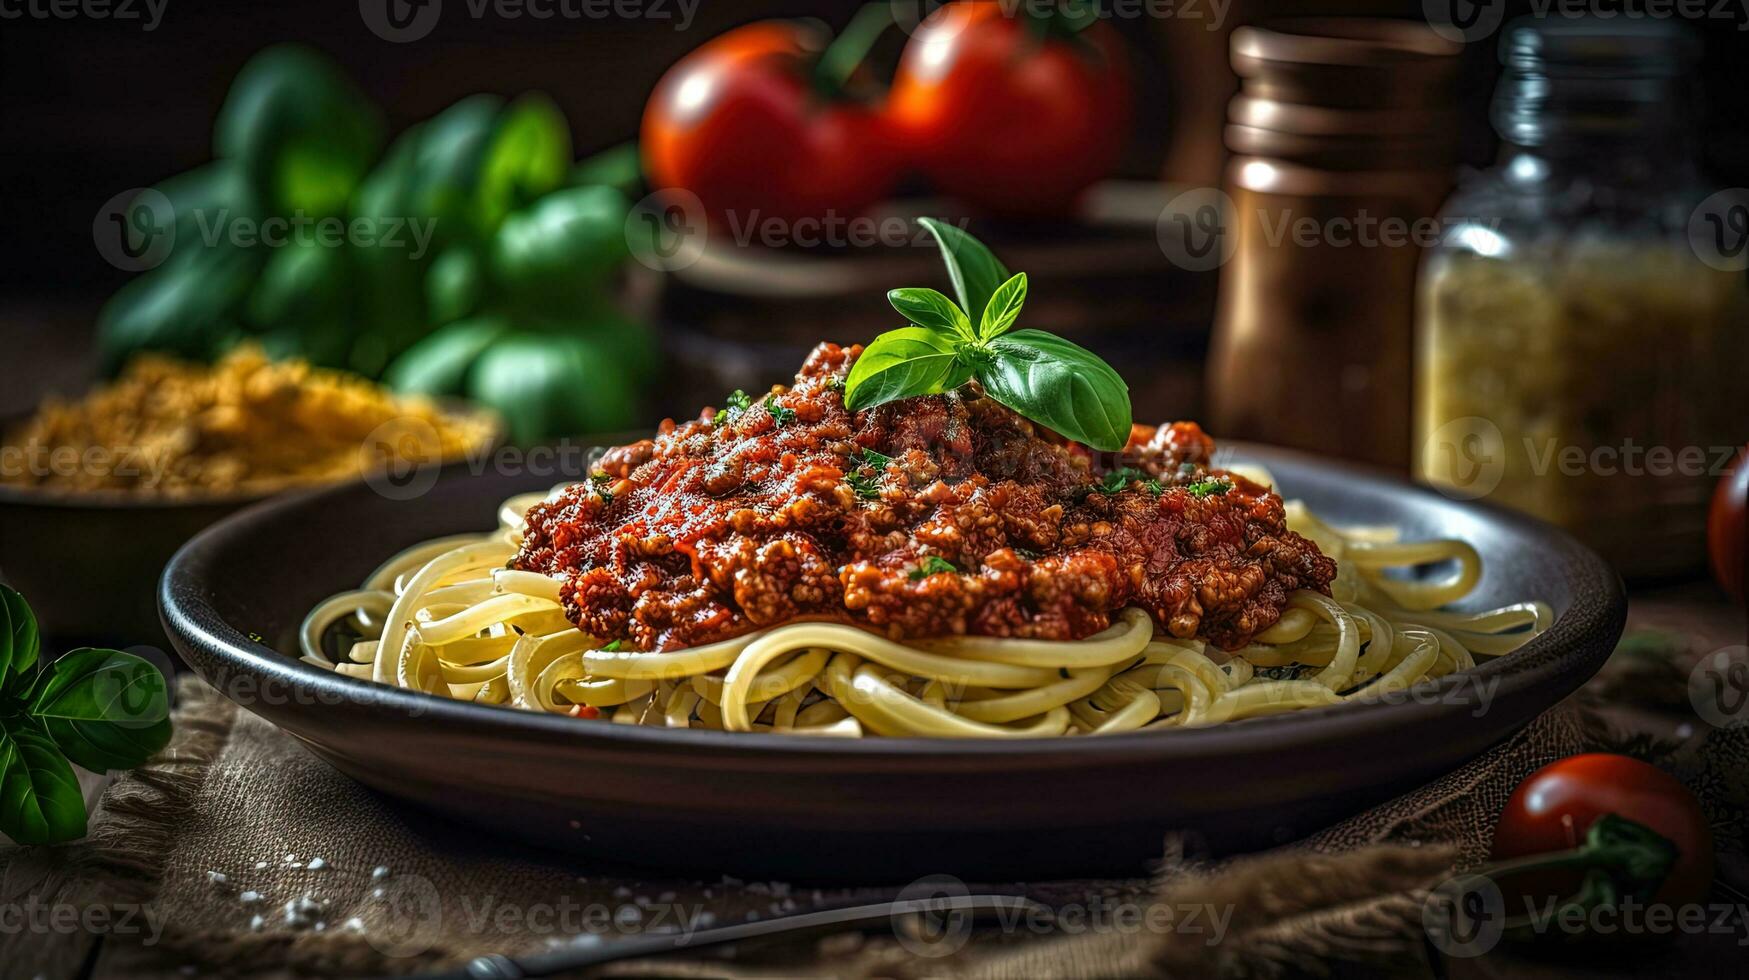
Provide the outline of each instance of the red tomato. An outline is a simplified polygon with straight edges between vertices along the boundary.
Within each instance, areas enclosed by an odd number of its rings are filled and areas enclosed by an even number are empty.
[[[1654,900],[1674,906],[1704,902],[1712,880],[1714,860],[1711,833],[1697,800],[1679,781],[1653,766],[1626,756],[1603,753],[1588,753],[1565,758],[1535,771],[1515,789],[1502,814],[1494,835],[1493,856],[1500,859],[1567,850],[1579,846],[1591,824],[1602,814],[1613,814],[1643,825],[1672,841],[1679,853],[1675,865]],[[1555,886],[1570,893],[1577,880]]]
[[[1035,215],[1066,212],[1087,187],[1111,172],[1128,137],[1131,109],[1131,84],[1128,62],[1120,39],[1108,23],[1098,20],[1072,38],[1040,37],[1023,14],[1007,15],[1004,3],[982,1],[949,3],[927,18],[907,44],[889,100],[888,115],[908,152],[940,189],[980,209],[1003,214]]]
[[[642,124],[641,145],[646,175],[656,189],[680,188],[696,194],[713,220],[734,219],[731,226],[745,229],[772,217],[792,225],[803,218],[852,217],[886,196],[896,180],[899,158],[879,112],[857,103],[820,97],[813,83],[813,69],[829,38],[802,22],[764,21],[738,28],[711,40],[676,63],[660,81],[647,105]]]
[[[1749,495],[1749,448],[1740,453],[1731,470],[1720,481],[1713,498],[1708,526],[1709,550],[1713,575],[1721,587],[1740,603],[1745,600],[1746,544],[1749,528],[1745,520],[1746,499]]]

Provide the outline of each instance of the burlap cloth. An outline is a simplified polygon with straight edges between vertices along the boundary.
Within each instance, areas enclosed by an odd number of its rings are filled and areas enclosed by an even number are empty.
[[[781,883],[642,879],[506,846],[460,845],[454,828],[405,811],[331,770],[296,742],[192,679],[181,685],[176,740],[157,764],[115,780],[103,795],[88,840],[59,849],[13,849],[0,885],[0,903],[109,914],[73,928],[0,928],[0,976],[21,977],[375,975],[453,967],[484,953],[516,954],[694,924],[728,923],[893,896],[893,890],[791,888]],[[1169,841],[1154,879],[999,885],[1055,907],[1079,910],[1053,928],[983,929],[950,954],[903,929],[786,938],[615,964],[605,975],[761,977],[836,976],[1096,977],[1323,974],[1445,973],[1421,923],[1427,888],[1484,858],[1493,822],[1515,783],[1547,761],[1588,749],[1627,750],[1663,765],[1701,794],[1717,834],[1723,889],[1744,887],[1745,810],[1749,808],[1749,729],[1716,730],[1683,719],[1682,663],[1616,663],[1582,693],[1458,772],[1310,838],[1268,854],[1211,863]],[[1687,945],[1660,953],[1670,970],[1696,976],[1695,962],[1749,962],[1733,936],[1713,953],[1696,957]],[[1149,909],[1227,909],[1227,921],[1161,921]]]

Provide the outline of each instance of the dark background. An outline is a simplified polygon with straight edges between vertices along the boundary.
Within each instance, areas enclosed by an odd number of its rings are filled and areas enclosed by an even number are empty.
[[[144,186],[210,159],[212,122],[232,76],[252,54],[267,44],[295,39],[331,54],[387,112],[394,132],[473,92],[547,91],[563,106],[575,130],[580,155],[634,137],[645,97],[668,64],[726,28],[766,16],[818,16],[841,26],[857,5],[843,0],[704,0],[687,31],[663,21],[472,18],[466,0],[448,0],[436,29],[421,41],[394,45],[373,35],[360,17],[358,0],[167,0],[160,25],[145,33],[139,21],[0,19],[0,182],[8,199],[0,265],[0,332],[14,349],[79,344],[97,307],[128,276],[106,264],[92,245],[91,221],[105,200],[125,189]],[[1221,118],[1235,82],[1226,66],[1226,37],[1233,27],[1285,13],[1372,13],[1419,17],[1421,0],[1302,3],[1233,1],[1220,31],[1209,31],[1206,19],[1117,19],[1133,51],[1143,92],[1124,173],[1206,185],[1219,180]],[[1705,39],[1703,154],[1719,186],[1749,185],[1749,14],[1738,9],[1749,0],[1725,0],[1733,17],[1695,22]],[[1465,162],[1485,165],[1494,152],[1485,109],[1493,87],[1496,35],[1466,48],[1462,90]],[[29,404],[30,395],[14,386],[4,404]],[[903,38],[895,33],[881,54],[891,60]],[[1507,4],[1509,14],[1531,7],[1525,0]],[[1182,0],[1195,8],[1207,13],[1209,0]],[[22,387],[39,388],[44,379],[32,376]],[[3,0],[7,10],[34,0]]]

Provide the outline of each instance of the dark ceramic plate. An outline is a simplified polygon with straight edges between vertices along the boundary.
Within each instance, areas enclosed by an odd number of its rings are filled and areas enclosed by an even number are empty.
[[[515,493],[545,488],[551,479],[449,474],[417,501],[392,501],[361,485],[264,504],[214,526],[186,545],[168,567],[159,592],[166,630],[188,663],[233,699],[301,739],[336,768],[383,792],[514,838],[605,857],[701,873],[906,878],[937,871],[989,878],[1134,872],[1159,853],[1164,833],[1189,830],[1220,851],[1294,839],[1451,769],[1517,730],[1593,676],[1623,628],[1625,601],[1619,579],[1603,562],[1564,534],[1534,521],[1281,451],[1240,450],[1271,467],[1284,490],[1336,522],[1396,523],[1408,537],[1458,536],[1474,544],[1486,559],[1486,573],[1472,601],[1477,607],[1541,597],[1558,611],[1555,627],[1519,651],[1390,703],[1353,703],[1207,728],[1082,739],[1008,741],[811,739],[608,725],[447,700],[338,676],[293,659],[296,628],[315,602],[358,583],[389,553],[425,538],[492,526],[497,503]]]

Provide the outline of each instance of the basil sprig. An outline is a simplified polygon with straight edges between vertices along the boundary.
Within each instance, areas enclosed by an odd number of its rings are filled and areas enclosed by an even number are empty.
[[[60,843],[84,836],[87,827],[83,797],[70,762],[93,772],[136,768],[169,742],[171,728],[165,679],[156,667],[139,657],[114,650],[85,648],[71,651],[46,667],[39,663],[40,636],[34,615],[19,593],[0,585],[0,833],[20,844]]]
[[[1122,450],[1131,430],[1131,404],[1127,386],[1115,370],[1090,351],[1053,334],[1035,329],[1013,330],[1027,298],[1028,284],[1026,273],[1012,275],[987,247],[959,228],[934,219],[920,219],[939,244],[958,301],[928,288],[905,288],[889,291],[889,302],[913,325],[880,334],[864,351],[847,376],[844,404],[853,411],[904,398],[944,393],[976,378],[989,398],[1062,435],[1104,451]]]

